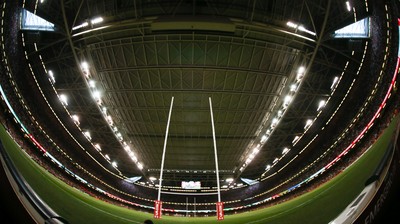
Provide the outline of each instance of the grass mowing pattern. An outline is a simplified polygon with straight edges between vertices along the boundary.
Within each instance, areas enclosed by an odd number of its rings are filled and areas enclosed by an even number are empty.
[[[312,224],[327,223],[339,214],[362,190],[365,182],[373,172],[383,156],[395,129],[397,119],[395,119],[378,140],[357,162],[327,183],[314,190],[294,199],[278,205],[253,211],[232,215],[225,215],[225,220],[220,222],[241,224],[246,223],[277,223],[284,224],[303,223]],[[28,157],[8,135],[2,125],[0,125],[0,136],[4,147],[21,174],[41,198],[60,215],[65,218],[72,224],[108,224],[141,223],[146,219],[153,219],[151,213],[141,212],[113,205],[94,198],[66,184],[45,170]],[[179,217],[163,216],[161,220],[154,220],[155,223],[173,224],[178,223],[196,223],[200,224],[217,223],[216,217]]]

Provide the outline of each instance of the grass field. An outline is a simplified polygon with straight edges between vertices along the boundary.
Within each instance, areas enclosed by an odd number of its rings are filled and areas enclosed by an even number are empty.
[[[271,207],[233,215],[225,215],[225,221],[217,221],[215,217],[174,217],[164,216],[159,220],[152,220],[156,223],[174,224],[179,223],[196,223],[200,224],[213,223],[260,223],[288,224],[301,223],[314,224],[327,223],[339,214],[362,190],[365,182],[373,172],[380,161],[388,145],[395,127],[395,121],[390,126],[366,154],[350,167],[329,182],[310,192],[287,202]],[[8,135],[1,124],[0,133],[1,140],[7,152],[17,168],[38,195],[60,215],[73,224],[108,224],[141,223],[146,219],[153,219],[152,214],[133,210],[112,205],[91,197],[84,193],[64,183],[42,168],[29,158]]]

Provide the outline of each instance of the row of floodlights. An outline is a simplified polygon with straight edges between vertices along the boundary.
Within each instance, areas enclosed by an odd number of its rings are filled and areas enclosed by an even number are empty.
[[[270,128],[266,132],[261,138],[259,143],[256,148],[254,148],[252,152],[248,157],[243,165],[240,169],[242,172],[246,166],[253,160],[255,156],[259,151],[260,147],[264,145],[270,136],[272,132],[278,123],[284,112],[282,109],[277,112],[277,116],[272,119]],[[300,67],[298,71],[297,77],[296,78],[296,82],[300,82],[304,75],[304,67]],[[284,98],[283,109],[286,109],[292,99],[292,95],[288,95]],[[275,158],[272,164],[274,165],[286,155],[290,150],[289,148],[285,147],[282,152],[283,157],[279,158]],[[305,123],[304,130],[308,130],[312,125],[316,119],[307,119]],[[326,100],[320,100],[317,108],[317,112],[320,112],[326,105]],[[331,86],[331,90],[337,87],[339,77],[335,77]],[[291,92],[295,92],[297,88],[298,83],[296,83],[291,85],[290,90]],[[300,139],[300,135],[296,135],[291,143],[294,144]],[[265,170],[270,171],[271,165],[267,164]]]
[[[101,146],[97,143],[93,143],[94,148],[101,154],[109,161],[113,167],[117,168],[118,166],[117,162],[115,161],[111,162],[111,157],[107,154],[102,154],[101,151],[102,151]],[[59,94],[58,97],[60,101],[65,107],[68,106],[68,98],[66,94]],[[77,114],[72,114],[71,117],[74,123],[78,126],[80,126],[80,118]],[[49,78],[50,82],[54,85],[55,83],[55,79],[53,71],[49,70],[48,73]],[[98,91],[96,90],[92,92],[93,97],[95,98],[98,103],[101,103],[100,95]],[[86,130],[81,133],[91,142],[92,139],[90,131]],[[111,117],[108,118],[108,124],[112,123]],[[140,164],[137,165],[141,169],[144,167]],[[83,66],[84,68],[88,68],[84,62]],[[95,88],[94,82],[93,84],[92,82],[91,87]],[[115,134],[122,137],[122,136],[119,132]],[[105,113],[105,107],[102,112]]]
[[[283,102],[281,109],[277,112],[277,114],[272,120],[270,126],[267,130],[264,135],[262,135],[259,142],[256,147],[254,147],[250,154],[247,157],[245,161],[239,170],[242,172],[248,164],[252,163],[251,162],[255,157],[266,142],[273,131],[276,127],[289,105],[292,101],[293,97],[297,90],[305,74],[305,68],[304,66],[300,66],[297,71],[296,78],[295,82],[294,83],[290,85],[289,94],[288,94],[284,97]]]
[[[305,131],[309,129],[312,125],[314,123],[315,119],[307,119],[305,123],[304,129]],[[320,100],[318,104],[317,111],[318,112],[320,112],[326,105],[326,100]],[[331,86],[331,90],[333,90],[337,86],[339,78],[338,77],[334,77],[333,82]],[[292,141],[292,144],[295,144],[300,138],[299,134],[298,136],[297,134]],[[261,139],[262,140],[260,141],[265,143],[266,140],[268,135],[264,135]],[[285,155],[290,149],[288,148],[284,148],[282,154]],[[275,158],[273,162],[273,166],[274,165],[281,159]],[[266,171],[270,170],[270,169],[272,166],[268,164],[265,169]],[[277,121],[275,117],[272,123],[277,123]],[[271,131],[267,131],[267,134],[271,133],[269,132]]]
[[[103,115],[108,124],[117,138],[123,146],[124,149],[127,153],[131,160],[135,162],[138,168],[141,170],[143,169],[143,164],[139,162],[137,157],[130,147],[126,142],[123,137],[121,133],[115,125],[111,116],[107,113],[107,109],[103,104],[102,106],[101,94],[99,90],[97,89],[96,85],[96,81],[94,81],[91,77],[90,68],[89,64],[85,61],[81,63],[81,69],[85,77],[92,94],[92,96],[95,100],[100,108]]]

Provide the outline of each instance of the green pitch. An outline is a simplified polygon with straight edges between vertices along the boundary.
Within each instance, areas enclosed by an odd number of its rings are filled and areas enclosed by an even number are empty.
[[[232,215],[225,215],[225,220],[217,222],[216,217],[178,217],[164,216],[159,220],[154,220],[151,213],[141,212],[109,204],[94,198],[64,183],[42,168],[29,158],[8,135],[0,124],[0,134],[1,140],[7,152],[19,171],[40,197],[61,216],[68,220],[72,224],[103,224],[143,223],[144,219],[151,219],[156,223],[196,223],[200,224],[213,223],[258,223],[262,224],[271,223],[287,224],[300,223],[314,224],[327,223],[338,215],[362,190],[365,182],[373,172],[380,161],[395,129],[397,119],[395,119],[369,151],[353,165],[337,176],[331,181],[308,193],[294,199],[278,205],[253,211]]]

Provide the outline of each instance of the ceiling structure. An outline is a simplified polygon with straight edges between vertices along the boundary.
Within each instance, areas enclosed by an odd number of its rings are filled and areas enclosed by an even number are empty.
[[[92,142],[101,145],[102,153],[118,164],[118,170],[127,177],[141,175],[159,177],[171,98],[174,97],[166,148],[164,171],[164,180],[169,184],[175,185],[182,180],[201,180],[211,185],[215,183],[215,164],[209,98],[212,102],[219,167],[221,177],[245,177],[256,179],[266,172],[266,166],[278,158],[277,169],[296,156],[329,118],[346,92],[362,60],[363,47],[349,45],[347,40],[334,40],[331,36],[334,31],[354,22],[354,14],[348,11],[343,2],[319,0],[233,1],[166,1],[73,0],[69,1],[49,1],[37,7],[37,15],[55,24],[56,32],[41,33],[37,46],[37,53],[41,54],[47,69],[54,73],[57,92],[68,96],[68,112],[79,116],[81,130],[90,132]],[[345,72],[338,92],[332,93],[332,81],[346,69],[348,60],[354,65]],[[333,98],[323,111],[317,111],[319,101]],[[299,24],[309,32],[288,26],[289,21]],[[315,119],[314,125],[305,132],[306,121]],[[127,145],[138,160],[133,161],[125,149]],[[366,11],[359,10],[357,20],[366,17]],[[102,22],[91,24],[90,20],[101,16]],[[97,104],[92,94],[97,91],[99,95]],[[282,157],[282,151],[285,148],[291,149]],[[293,141],[296,136],[302,136],[298,143]],[[51,88],[44,88],[45,93],[50,95]],[[87,26],[77,27],[87,22]],[[286,101],[288,94],[292,99]]]

